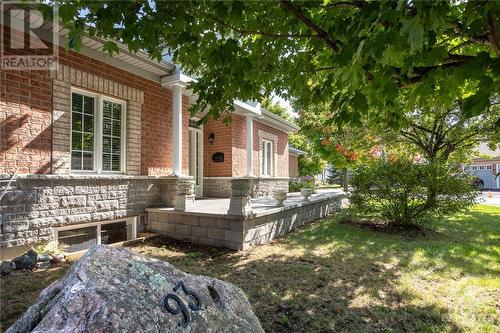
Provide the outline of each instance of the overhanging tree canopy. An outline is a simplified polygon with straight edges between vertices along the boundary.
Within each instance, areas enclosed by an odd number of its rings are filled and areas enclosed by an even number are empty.
[[[340,1],[163,1],[137,0],[132,2],[120,1],[55,0],[60,6],[60,16],[72,35],[71,46],[78,48],[83,32],[122,41],[132,51],[145,50],[154,58],[160,59],[164,50],[168,50],[187,73],[200,78],[192,87],[200,98],[192,111],[199,111],[210,105],[211,114],[216,115],[232,109],[232,99],[254,99],[273,93],[292,100],[298,107],[320,102],[333,110],[329,121],[357,123],[370,108],[384,114],[379,120],[398,128],[405,103],[424,103],[430,93],[439,104],[450,105],[457,99],[465,99],[463,107],[466,114],[472,116],[488,112],[489,99],[499,91],[500,63],[500,26],[498,18],[500,1],[368,1],[362,0]],[[109,52],[118,50],[112,41],[104,45]]]
[[[400,129],[400,141],[408,143],[415,146],[417,151],[429,161],[447,161],[456,151],[470,152],[481,143],[491,143],[496,146],[500,140],[499,133],[494,130],[494,121],[500,117],[500,109],[497,103],[492,103],[490,114],[471,117],[467,118],[462,111],[462,105],[458,102],[454,107],[445,109],[435,108],[430,110],[418,109],[406,115],[408,127]]]

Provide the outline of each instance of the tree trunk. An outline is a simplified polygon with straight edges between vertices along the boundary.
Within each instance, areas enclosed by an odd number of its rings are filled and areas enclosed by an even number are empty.
[[[342,179],[342,183],[343,189],[346,193],[348,190],[348,171],[345,167],[342,171],[343,172]]]

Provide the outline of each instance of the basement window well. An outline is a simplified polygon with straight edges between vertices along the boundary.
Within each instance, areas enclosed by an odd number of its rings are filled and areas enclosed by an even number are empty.
[[[130,217],[132,218],[119,219],[61,227],[55,229],[57,242],[64,252],[71,253],[89,250],[93,245],[100,244],[113,244],[137,238],[137,217]]]

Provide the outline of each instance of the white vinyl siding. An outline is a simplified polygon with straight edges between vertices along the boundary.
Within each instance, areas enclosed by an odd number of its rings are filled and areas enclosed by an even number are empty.
[[[73,89],[71,101],[71,171],[95,172],[100,173],[106,172],[119,173],[124,173],[125,151],[125,103],[105,96],[85,92],[78,89]]]
[[[262,145],[262,152],[261,175],[264,176],[272,176],[273,174],[273,155],[274,157],[273,148],[273,142],[268,140],[263,140]]]

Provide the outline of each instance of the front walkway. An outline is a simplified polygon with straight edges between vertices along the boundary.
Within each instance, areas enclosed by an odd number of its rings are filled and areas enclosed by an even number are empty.
[[[493,191],[489,191],[485,190],[482,194],[482,199],[485,201],[479,202],[488,205],[496,206],[500,206],[500,192]]]

